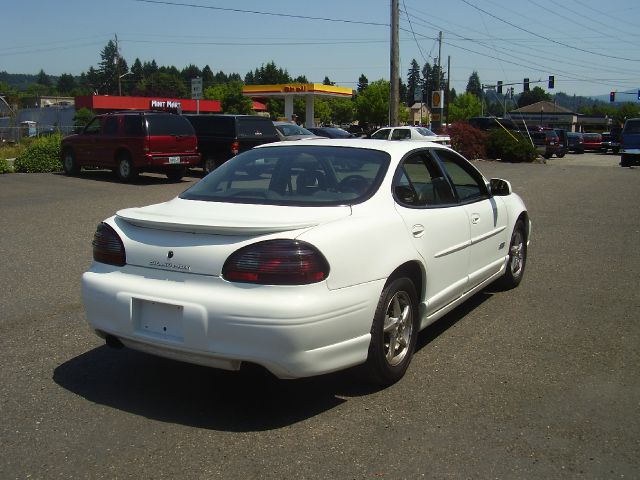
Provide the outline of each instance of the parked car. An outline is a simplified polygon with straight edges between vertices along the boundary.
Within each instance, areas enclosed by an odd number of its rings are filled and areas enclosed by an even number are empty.
[[[544,130],[530,131],[531,138],[536,149],[536,151],[546,159],[551,158],[554,154],[560,157],[564,156],[564,151],[559,141],[557,133],[552,129],[548,129]]]
[[[583,138],[582,133],[578,132],[567,132],[568,150],[577,153],[584,153]]]
[[[403,127],[387,127],[379,129],[371,135],[371,139],[384,140],[402,140],[425,141],[437,143],[444,145],[450,145],[451,141],[449,135],[438,135],[425,127],[405,126]]]
[[[583,147],[585,151],[603,151],[602,139],[602,135],[599,133],[583,133]]]
[[[273,122],[281,141],[286,141],[299,140],[303,139],[316,138],[321,138],[305,128],[293,123],[281,121]]]
[[[198,147],[202,157],[201,165],[205,172],[210,172],[237,154],[264,143],[276,142],[280,140],[277,132],[270,118],[252,115],[183,115],[194,127],[198,140]]]
[[[321,137],[330,138],[356,138],[355,135],[341,128],[335,127],[310,127],[306,129],[316,135]]]
[[[83,167],[111,168],[123,182],[131,182],[140,172],[164,172],[170,180],[177,181],[183,177],[189,167],[196,166],[200,161],[200,156],[197,151],[197,139],[193,128],[187,120],[179,115],[162,112],[153,112],[128,111],[96,115],[80,133],[65,137],[61,144],[61,159],[64,171],[68,175],[77,175]]]
[[[615,127],[611,129],[611,131],[602,133],[602,149],[605,154],[609,149],[613,154],[618,154],[620,150],[620,137],[622,128]]]
[[[624,167],[628,167],[633,165],[640,164],[640,118],[626,119],[626,121],[621,134],[621,158],[620,165]]]
[[[93,263],[82,279],[82,295],[90,327],[111,346],[125,346],[177,360],[237,371],[243,363],[260,364],[280,378],[308,377],[363,364],[373,381],[386,386],[402,378],[411,360],[418,332],[491,283],[498,281],[502,289],[516,287],[522,280],[526,265],[531,223],[526,208],[507,180],[488,180],[468,161],[448,147],[413,142],[320,139],[264,144],[236,156],[171,201],[121,210],[98,225],[93,242]],[[345,160],[358,160],[363,167],[355,174],[334,167]],[[266,166],[259,177],[245,174],[255,165]]]
[[[569,150],[568,145],[567,130],[559,128],[555,128],[553,129],[556,134],[558,138],[558,147],[555,155],[559,158],[563,158],[568,151]]]

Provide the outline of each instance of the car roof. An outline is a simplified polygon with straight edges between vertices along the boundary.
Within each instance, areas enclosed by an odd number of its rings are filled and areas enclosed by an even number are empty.
[[[427,148],[450,149],[447,147],[435,142],[415,142],[391,140],[357,139],[359,138],[345,139],[332,139],[320,137],[316,137],[312,140],[303,139],[293,142],[279,142],[260,145],[253,148],[268,148],[278,146],[296,147],[297,146],[331,146],[355,148],[384,151],[392,155],[401,157],[414,150]]]

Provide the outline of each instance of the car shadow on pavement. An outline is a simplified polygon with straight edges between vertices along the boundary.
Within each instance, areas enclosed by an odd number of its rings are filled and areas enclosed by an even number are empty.
[[[260,367],[250,365],[238,372],[229,372],[170,360],[127,349],[115,349],[104,345],[69,360],[56,368],[53,373],[53,380],[62,387],[95,403],[156,420],[207,429],[238,432],[271,430],[300,422],[337,407],[352,398],[367,395],[383,390],[360,379],[358,367],[331,374],[295,380],[279,380]],[[480,293],[420,333],[416,349],[422,349],[489,297],[489,293]],[[401,388],[401,382],[389,388]],[[416,368],[415,362],[410,368]]]
[[[169,180],[166,175],[155,173],[144,173],[137,176],[129,185],[141,186],[192,182],[200,180],[202,177],[195,172],[189,171],[182,180],[178,181]],[[111,170],[99,169],[84,170],[79,174],[72,177],[83,180],[90,180],[98,182],[113,183],[123,183]],[[55,173],[53,175],[66,176],[64,173]]]

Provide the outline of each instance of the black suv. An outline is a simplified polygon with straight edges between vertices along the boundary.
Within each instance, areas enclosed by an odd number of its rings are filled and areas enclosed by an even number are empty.
[[[194,127],[197,137],[199,150],[202,156],[202,168],[208,173],[229,159],[241,152],[249,150],[255,146],[266,143],[276,142],[280,140],[272,121],[267,117],[247,115],[184,115]]]
[[[197,152],[197,141],[193,126],[181,116],[164,112],[134,111],[127,111],[98,115],[78,134],[71,135],[64,138],[61,145],[61,159],[65,173],[69,175],[79,174],[81,167],[111,168],[123,182],[133,181],[140,172],[164,172],[170,180],[177,181],[184,176],[188,168],[199,164],[200,158]]]

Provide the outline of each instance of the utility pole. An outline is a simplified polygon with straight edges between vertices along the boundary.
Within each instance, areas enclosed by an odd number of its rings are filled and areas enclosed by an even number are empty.
[[[432,128],[437,134],[440,130],[442,122],[442,117],[443,109],[440,104],[435,108],[432,101],[432,115],[437,118],[431,122]],[[440,79],[441,75],[441,63],[442,35],[442,31],[440,31],[438,37],[439,48],[438,51],[438,58],[436,74],[436,86],[435,91],[439,93],[441,90],[441,83]],[[441,99],[441,96],[437,97]]]
[[[399,0],[391,0],[391,25],[390,58],[390,94],[389,117],[389,126],[397,126],[399,123]]]
[[[118,81],[118,93],[120,97],[122,95],[121,90],[121,78],[119,73],[120,57],[118,42],[117,34],[115,34],[115,40],[116,54],[115,58],[116,66],[115,64],[116,70],[116,74]]]
[[[448,114],[449,102],[450,82],[451,60],[451,58],[449,54],[447,65],[448,65],[447,72],[446,92],[445,93],[445,111],[447,112],[446,121],[445,123],[448,123]]]

